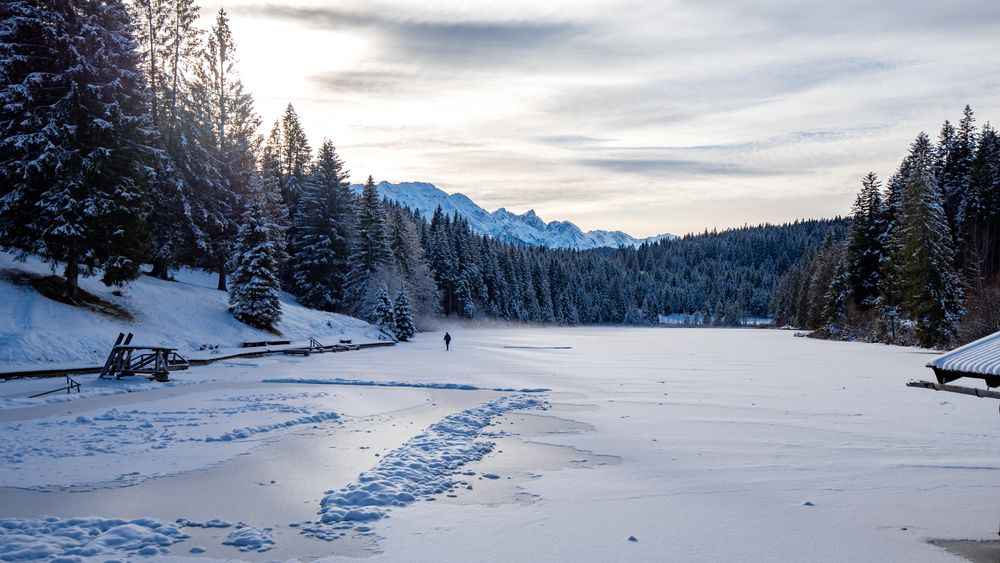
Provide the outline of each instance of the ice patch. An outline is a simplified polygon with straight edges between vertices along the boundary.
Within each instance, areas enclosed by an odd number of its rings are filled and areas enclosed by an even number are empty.
[[[321,502],[321,522],[303,526],[302,534],[330,541],[342,536],[345,529],[354,528],[356,524],[374,522],[383,519],[392,507],[402,507],[413,503],[416,499],[446,492],[457,486],[452,477],[463,464],[480,459],[494,448],[495,443],[478,439],[482,429],[490,424],[492,418],[510,411],[546,407],[544,399],[523,395],[516,395],[498,398],[461,412],[447,416],[384,457],[376,467],[360,475],[355,482],[342,489],[327,493]]]
[[[479,390],[503,392],[530,393],[539,393],[551,391],[546,388],[524,388],[520,389],[510,388],[491,388],[479,387],[467,384],[445,383],[430,383],[395,381],[381,381],[335,378],[327,379],[304,378],[269,378],[261,381],[265,383],[282,383],[365,386],[394,387],[443,389],[454,390]]]
[[[91,517],[63,519],[54,517],[40,517],[27,519],[7,518],[0,519],[0,560],[7,561],[73,559],[112,555],[161,555],[168,552],[167,547],[190,537],[176,527],[148,518],[129,520]]]

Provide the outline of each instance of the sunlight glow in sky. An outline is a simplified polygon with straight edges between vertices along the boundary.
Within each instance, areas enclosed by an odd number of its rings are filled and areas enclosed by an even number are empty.
[[[993,0],[871,2],[858,0],[745,2],[738,0],[505,1],[389,2],[381,0],[295,1],[227,0],[244,82],[253,93],[266,130],[289,101],[298,110],[315,149],[325,136],[333,140],[352,173],[352,180],[428,181],[449,192],[463,192],[488,209],[535,210],[545,220],[571,220],[584,229],[619,229],[638,236],[846,214],[863,175],[870,169],[887,178],[919,130],[936,137],[942,119],[957,120],[965,103],[971,104],[981,123],[1000,116],[1000,3]],[[201,8],[206,27],[221,4],[208,1]]]

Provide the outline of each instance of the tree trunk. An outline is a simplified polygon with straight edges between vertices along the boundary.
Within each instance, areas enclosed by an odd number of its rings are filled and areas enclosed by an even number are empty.
[[[153,266],[150,275],[162,280],[169,280],[169,266],[165,257],[156,257],[153,262]]]
[[[71,246],[67,259],[65,271],[66,286],[65,287],[65,295],[69,301],[75,304],[77,302],[79,291],[78,283],[79,275],[79,257],[75,241]]]
[[[223,259],[218,266],[218,284],[217,289],[221,291],[227,291],[225,262]]]

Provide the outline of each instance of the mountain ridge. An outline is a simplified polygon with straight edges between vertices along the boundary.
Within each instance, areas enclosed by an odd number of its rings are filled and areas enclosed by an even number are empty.
[[[380,196],[412,210],[418,210],[421,215],[429,220],[439,206],[448,215],[459,215],[468,220],[471,228],[477,233],[488,235],[499,240],[532,246],[542,246],[555,249],[569,249],[582,250],[598,248],[629,246],[637,247],[644,243],[676,238],[674,234],[666,233],[646,238],[636,238],[622,231],[596,230],[584,231],[570,221],[554,220],[547,222],[540,218],[533,208],[521,214],[514,213],[502,207],[491,212],[476,204],[471,198],[459,192],[450,194],[427,182],[404,182],[394,183],[383,181],[376,186]],[[351,189],[358,194],[363,187],[359,184],[352,184]]]

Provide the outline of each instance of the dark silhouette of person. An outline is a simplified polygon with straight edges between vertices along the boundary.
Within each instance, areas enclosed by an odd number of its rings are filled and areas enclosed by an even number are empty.
[[[446,351],[450,350],[450,343],[452,339],[451,335],[447,332],[444,336],[444,340],[446,347]]]

